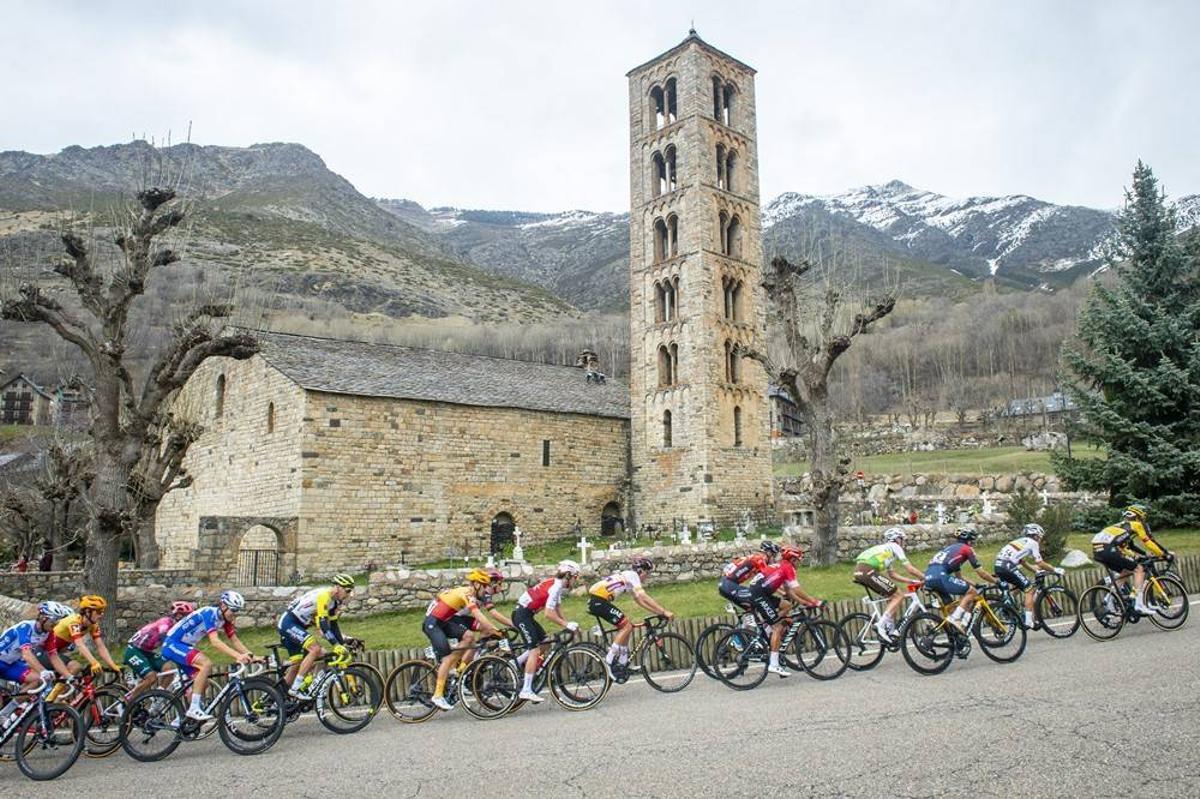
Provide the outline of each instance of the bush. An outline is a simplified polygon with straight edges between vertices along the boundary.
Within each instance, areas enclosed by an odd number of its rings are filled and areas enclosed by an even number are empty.
[[[1036,521],[1042,509],[1042,501],[1035,492],[1022,487],[1015,492],[1009,502],[1007,510],[1010,525],[1015,528],[1020,528],[1029,523]]]
[[[1120,510],[1106,506],[1085,506],[1076,510],[1072,524],[1074,529],[1093,532],[1097,532],[1107,526],[1115,523],[1120,520]]]
[[[1041,543],[1041,552],[1045,560],[1052,562],[1057,561],[1063,556],[1068,535],[1072,531],[1075,513],[1072,507],[1065,503],[1057,503],[1043,509],[1038,518],[1038,522],[1046,531]]]

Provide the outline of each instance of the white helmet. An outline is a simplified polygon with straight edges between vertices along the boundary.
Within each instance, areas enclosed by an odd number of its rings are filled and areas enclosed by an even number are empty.
[[[245,600],[242,594],[233,590],[224,590],[220,596],[220,601],[228,610],[239,611],[243,609],[245,605]]]
[[[562,574],[564,573],[573,576],[578,576],[581,572],[579,564],[572,560],[568,559],[564,559],[558,563],[557,568],[558,573]]]
[[[888,543],[905,540],[906,538],[906,533],[901,527],[892,527],[885,531],[884,536],[884,541]]]
[[[1023,531],[1023,535],[1030,537],[1041,539],[1045,534],[1044,528],[1040,525],[1035,523],[1029,523],[1024,526]]]
[[[59,602],[47,600],[40,603],[37,608],[39,615],[43,615],[52,620],[57,621],[67,617],[73,613],[71,608]]]

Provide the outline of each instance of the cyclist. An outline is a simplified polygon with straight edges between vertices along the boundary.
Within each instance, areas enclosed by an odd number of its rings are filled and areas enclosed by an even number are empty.
[[[948,620],[961,632],[965,632],[966,617],[970,612],[977,594],[976,589],[958,574],[964,564],[969,562],[978,576],[990,583],[997,584],[996,578],[980,566],[977,556],[970,544],[977,539],[978,534],[973,526],[965,526],[956,531],[956,541],[942,549],[930,560],[924,575],[925,587],[949,598],[963,596]]]
[[[667,610],[650,596],[643,587],[643,582],[653,570],[655,564],[647,557],[638,557],[632,563],[630,569],[615,572],[596,582],[589,589],[588,613],[617,627],[617,631],[606,655],[605,660],[615,681],[620,683],[628,679],[629,641],[635,628],[623,612],[612,601],[623,592],[630,591],[636,603],[653,614],[663,615],[670,621],[675,615]]]
[[[1121,523],[1107,527],[1092,538],[1093,559],[1118,573],[1118,582],[1124,584],[1132,573],[1134,580],[1134,607],[1137,612],[1148,616],[1155,611],[1144,603],[1143,590],[1145,579],[1145,570],[1142,564],[1130,557],[1131,552],[1146,558],[1147,552],[1138,547],[1138,542],[1144,544],[1150,555],[1157,557],[1170,557],[1169,551],[1154,539],[1147,525],[1148,514],[1144,505],[1134,504],[1125,509]]]
[[[1061,575],[1065,573],[1063,569],[1055,567],[1043,559],[1040,550],[1040,543],[1045,533],[1043,528],[1034,522],[1023,526],[1023,536],[1006,544],[998,553],[994,565],[995,576],[1001,580],[1021,589],[1024,593],[1025,615],[1025,626],[1031,629],[1034,625],[1034,614],[1035,584],[1022,572],[1022,568],[1035,571],[1023,562],[1028,557],[1038,568]]]
[[[64,664],[62,656],[76,650],[85,657],[93,674],[101,672],[107,666],[111,671],[119,673],[120,669],[114,661],[103,639],[100,624],[107,608],[107,601],[99,595],[87,595],[80,598],[79,611],[59,620],[44,643],[44,652],[49,665],[62,676],[72,676],[79,673],[81,666],[76,660]],[[84,639],[90,636],[100,657],[94,655]]]
[[[430,701],[441,710],[451,710],[453,706],[444,697],[445,687],[452,668],[462,659],[463,649],[451,649],[450,638],[470,642],[471,624],[472,619],[477,631],[485,635],[495,635],[495,628],[481,610],[480,605],[490,600],[490,588],[492,584],[492,575],[484,569],[476,568],[467,573],[468,584],[439,593],[434,601],[429,605],[422,629],[430,641],[439,663],[434,693]]]
[[[305,678],[325,652],[315,635],[309,633],[309,628],[316,624],[325,642],[329,644],[336,658],[344,658],[348,653],[347,646],[357,640],[343,636],[338,623],[339,611],[354,589],[354,577],[341,572],[333,577],[331,586],[312,589],[295,598],[278,620],[277,628],[281,641],[288,653],[290,664],[284,679],[290,685],[289,696],[304,702],[313,698],[304,687]]]
[[[513,624],[520,633],[527,649],[517,659],[524,669],[524,683],[518,698],[536,703],[544,701],[533,689],[533,680],[541,660],[548,648],[545,631],[536,619],[536,614],[544,608],[548,618],[560,627],[574,632],[578,630],[578,623],[565,620],[560,608],[564,592],[572,588],[580,573],[580,566],[572,560],[563,560],[558,564],[555,576],[544,580],[526,590],[519,598],[512,615]]]
[[[43,601],[37,607],[36,618],[19,622],[6,629],[0,636],[0,678],[17,683],[24,683],[28,689],[38,684],[41,680],[53,678],[54,672],[45,668],[38,658],[38,654],[58,622],[70,616],[73,612],[70,607],[54,601]],[[11,706],[0,712],[0,719],[6,719],[16,706],[15,700]]]
[[[732,561],[725,566],[718,587],[718,593],[735,606],[745,611],[750,609],[751,597],[751,590],[748,584],[780,555],[780,545],[768,540],[763,540],[760,545],[760,551]]]
[[[211,659],[194,647],[205,636],[214,648],[241,664],[252,662],[256,658],[237,636],[235,622],[237,614],[245,607],[245,597],[233,590],[226,590],[221,593],[217,604],[200,608],[187,615],[169,630],[162,644],[162,656],[177,666],[183,673],[194,676],[187,717],[200,722],[211,720],[212,716],[203,710],[202,701],[208,676],[213,666]],[[224,632],[228,645],[220,639],[219,632]]]
[[[172,602],[170,613],[141,627],[129,640],[124,653],[124,662],[139,681],[130,692],[127,698],[131,699],[152,686],[157,677],[166,670],[163,658],[156,650],[171,628],[186,616],[195,611],[196,607],[193,603],[185,601]]]
[[[803,552],[796,547],[785,546],[781,549],[779,563],[765,568],[760,579],[751,584],[751,606],[761,625],[771,628],[768,671],[783,678],[790,677],[790,672],[779,663],[779,651],[786,627],[784,617],[793,604],[803,604],[809,607],[819,607],[822,603],[802,590],[797,578],[795,564],[803,560]],[[780,590],[785,595],[782,599],[775,594]]]
[[[857,556],[852,580],[868,590],[888,599],[885,610],[876,624],[876,629],[882,640],[889,643],[897,634],[894,618],[895,613],[905,594],[898,591],[894,582],[905,579],[893,568],[896,562],[902,563],[909,575],[920,580],[924,574],[910,563],[903,548],[906,541],[906,533],[901,527],[893,527],[885,531],[883,543],[866,549]]]

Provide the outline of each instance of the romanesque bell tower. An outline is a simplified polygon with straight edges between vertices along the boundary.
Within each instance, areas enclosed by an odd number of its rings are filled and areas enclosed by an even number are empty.
[[[701,40],[693,29],[681,44],[629,72],[631,151],[630,277],[632,462],[633,512],[636,523],[664,525],[681,518],[691,525],[706,518],[727,526],[745,510],[757,511],[773,504],[767,378],[758,363],[738,358],[731,352],[738,342],[764,347],[765,315],[761,284],[761,229],[753,69]]]

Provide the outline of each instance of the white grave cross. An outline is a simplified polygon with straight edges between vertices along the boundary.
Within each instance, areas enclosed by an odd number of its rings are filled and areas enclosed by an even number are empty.
[[[577,546],[580,552],[580,563],[584,564],[588,563],[588,551],[595,547],[586,538],[586,536],[581,536]]]
[[[946,524],[946,507],[943,502],[938,502],[935,507],[935,511],[937,518],[937,524],[940,526]]]

